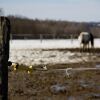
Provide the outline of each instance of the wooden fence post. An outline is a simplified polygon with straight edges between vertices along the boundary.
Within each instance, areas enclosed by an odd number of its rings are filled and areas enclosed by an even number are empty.
[[[0,99],[4,100],[8,100],[8,66],[9,52],[9,47],[10,33],[10,20],[9,22],[8,18],[2,16],[1,18],[0,16]]]

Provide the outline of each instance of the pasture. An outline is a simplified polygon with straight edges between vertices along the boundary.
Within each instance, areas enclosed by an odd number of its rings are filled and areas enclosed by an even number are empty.
[[[19,68],[15,71],[11,70],[10,72],[9,70],[9,84],[8,82],[9,88],[9,93],[8,91],[9,96],[9,100],[100,100],[100,50],[99,39],[96,39],[94,43],[95,49],[90,51],[92,52],[91,53],[85,52],[81,53],[79,49],[79,45],[77,40],[52,40],[54,41],[49,40],[45,40],[41,41],[37,40],[23,40],[25,41],[19,40],[12,40],[10,43],[11,48],[10,49],[10,58],[9,60],[19,63]],[[83,68],[86,70],[75,70],[78,69],[78,68],[82,69]],[[32,65],[32,69],[27,68],[31,65]],[[68,73],[65,70],[69,68]],[[28,70],[30,70],[30,73],[28,73]],[[46,69],[43,68],[46,66]],[[74,69],[74,70],[71,70],[71,68]],[[87,68],[91,68],[92,69],[87,69]]]

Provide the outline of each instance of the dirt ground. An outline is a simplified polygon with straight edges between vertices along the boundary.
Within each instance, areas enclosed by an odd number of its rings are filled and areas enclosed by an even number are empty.
[[[52,64],[46,65],[47,69],[48,70],[44,70],[43,67],[43,65],[33,66],[32,70],[30,70],[30,73],[29,75],[27,71],[29,70],[26,66],[21,67],[23,66],[20,65],[17,71],[9,71],[9,80],[8,84],[9,88],[8,94],[9,96],[9,100],[100,100],[100,70],[96,69],[92,70],[79,70],[73,71],[75,70],[69,70],[69,76],[64,69],[69,68],[74,68],[72,69],[79,68],[100,68],[100,56],[99,56],[93,61],[83,62],[77,63],[59,64]]]

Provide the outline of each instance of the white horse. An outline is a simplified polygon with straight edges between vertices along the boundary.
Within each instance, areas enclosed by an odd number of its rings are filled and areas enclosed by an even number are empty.
[[[87,32],[81,32],[78,38],[79,42],[80,42],[80,46],[83,50],[87,49],[95,47],[94,46],[94,38],[92,34]]]

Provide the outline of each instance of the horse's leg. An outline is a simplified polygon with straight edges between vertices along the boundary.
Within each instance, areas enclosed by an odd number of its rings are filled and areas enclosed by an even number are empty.
[[[84,50],[84,44],[82,42],[81,47],[81,51],[83,54]]]
[[[85,44],[83,44],[83,53],[85,50]]]
[[[82,48],[82,43],[80,43],[79,53],[80,52],[81,54]]]
[[[89,52],[90,51],[89,46],[89,42],[87,45],[87,51]]]

